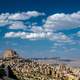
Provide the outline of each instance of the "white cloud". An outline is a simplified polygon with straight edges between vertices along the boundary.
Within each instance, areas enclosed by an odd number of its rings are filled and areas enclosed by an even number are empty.
[[[40,26],[32,26],[31,30],[34,32],[39,33],[40,32],[44,32],[44,29]]]
[[[27,11],[29,12],[25,12],[12,14],[8,17],[8,19],[15,20],[26,20],[31,18],[32,17],[37,17],[42,15],[46,15],[43,13],[42,13],[35,11]]]
[[[32,33],[26,32],[9,32],[5,34],[6,39],[7,38],[11,37],[15,38],[13,37],[17,38],[16,37],[23,39],[35,40],[38,39],[44,39],[46,38],[53,41],[62,42],[69,42],[72,40],[70,39],[72,37],[70,35],[70,38],[66,35],[65,34],[61,32],[55,33],[54,31],[58,30],[69,29],[80,27],[80,11],[79,11],[75,13],[69,14],[61,13],[57,13],[52,15],[48,17],[46,21],[42,21],[45,23],[43,25],[39,26],[38,26],[37,22],[35,22],[30,26],[31,25],[25,26],[27,25],[24,21],[20,21],[23,20],[30,19],[32,17],[36,17],[42,15],[44,15],[44,13],[40,13],[36,11],[30,11],[26,12],[11,14],[7,13],[5,14],[1,14],[0,17],[0,23],[1,27],[3,25],[9,25],[9,29],[26,29],[28,28],[31,32]],[[76,33],[79,34],[80,34],[80,33]]]
[[[4,26],[9,24],[9,21],[7,20],[0,20],[0,27]]]
[[[48,36],[50,40],[60,42],[71,42],[71,40],[68,36],[61,32],[57,33],[54,33],[48,32],[49,34],[49,36]]]
[[[46,34],[44,33],[33,33],[21,32],[9,32],[5,34],[5,38],[12,38],[10,37],[15,38],[28,39],[37,39],[44,38]]]
[[[46,31],[53,31],[57,30],[70,29],[80,27],[80,11],[78,11],[78,12],[70,14],[61,13],[57,13],[52,15],[48,17],[44,25],[43,25]]]
[[[4,27],[5,25],[5,27],[13,23],[13,21],[5,20],[0,20],[0,27]]]
[[[26,14],[31,17],[35,17],[43,15],[45,15],[45,13],[41,13],[36,11],[28,11]]]
[[[44,25],[42,25],[44,29],[44,30],[48,31],[52,31],[66,29],[70,29],[78,27],[80,27],[80,11],[78,11],[78,12],[70,14],[61,13],[57,13],[52,15],[47,18],[48,19],[44,21],[44,20],[43,18]],[[9,24],[14,24],[15,21],[22,20],[26,20],[31,18],[32,17],[36,17],[40,16],[45,15],[45,13],[41,13],[37,11],[26,11],[28,12],[15,13],[11,14],[13,13],[4,13],[0,14],[0,26],[11,25]]]
[[[35,33],[37,32],[32,33],[24,32],[9,32],[5,34],[5,38],[16,38],[27,39],[31,40],[44,39],[46,38],[47,39],[58,42],[70,42],[70,38],[64,34],[62,33],[55,33],[47,32],[43,32]]]
[[[0,20],[3,20],[7,19],[10,14],[8,13],[3,13],[1,14],[0,15]]]
[[[80,36],[80,31],[79,31],[76,33],[79,38]]]
[[[21,12],[21,13],[2,13],[2,14],[0,14],[0,27],[7,26],[7,25],[11,25],[12,24],[12,26],[9,27],[14,29],[15,28],[18,29],[19,27],[18,27],[18,23],[21,24],[25,22],[23,20],[27,20],[33,17],[38,17],[38,16],[42,16],[45,15],[45,13],[41,13],[37,11],[27,11],[27,12]],[[19,21],[21,20],[22,22],[18,22]],[[18,23],[16,23],[17,21]],[[17,26],[15,24],[17,24]],[[14,28],[12,26],[14,26]],[[20,26],[22,28],[22,27]],[[14,25],[15,25],[15,26]],[[18,27],[18,28],[17,27]]]
[[[8,37],[14,37],[12,38],[17,37],[22,37],[27,34],[25,33],[27,32],[10,32],[8,33],[5,34],[6,39]]]
[[[0,15],[0,27],[3,27],[4,26],[12,23],[12,21],[9,21],[8,18],[10,14],[8,13],[3,13],[1,14]]]
[[[15,22],[9,26],[9,29],[26,29],[27,27],[28,26],[24,25],[24,23],[20,21],[17,21]]]

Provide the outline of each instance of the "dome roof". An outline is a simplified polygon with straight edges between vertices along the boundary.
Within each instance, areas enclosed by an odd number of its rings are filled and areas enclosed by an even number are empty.
[[[9,49],[5,50],[5,51],[3,55],[3,58],[10,58],[17,57],[18,56],[16,52],[10,49]]]

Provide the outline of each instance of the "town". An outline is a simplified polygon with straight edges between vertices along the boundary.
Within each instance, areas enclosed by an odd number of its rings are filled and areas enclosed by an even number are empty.
[[[42,63],[42,64],[33,60],[29,59],[22,58],[16,53],[17,52],[10,49],[6,49],[8,50],[5,50],[1,59],[0,60],[0,80],[80,80],[80,68],[68,67],[67,65],[61,64],[55,65],[54,63],[53,65]]]

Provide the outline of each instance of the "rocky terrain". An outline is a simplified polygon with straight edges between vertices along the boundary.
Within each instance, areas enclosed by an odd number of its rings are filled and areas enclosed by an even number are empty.
[[[69,66],[62,64],[61,65],[59,64],[55,65],[55,64],[52,65],[48,63],[47,64],[43,63],[42,64],[38,62],[28,59],[21,58],[16,52],[10,49],[7,49],[3,54],[3,56],[0,60],[0,79],[3,80],[80,80],[80,68],[67,67]]]

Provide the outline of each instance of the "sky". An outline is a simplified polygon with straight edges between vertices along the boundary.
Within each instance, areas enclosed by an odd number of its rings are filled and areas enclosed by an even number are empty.
[[[25,57],[39,57],[37,58],[46,57],[54,57],[78,59],[80,58],[80,0],[0,0],[0,54],[3,53],[4,50],[10,48],[16,51],[22,56]]]

